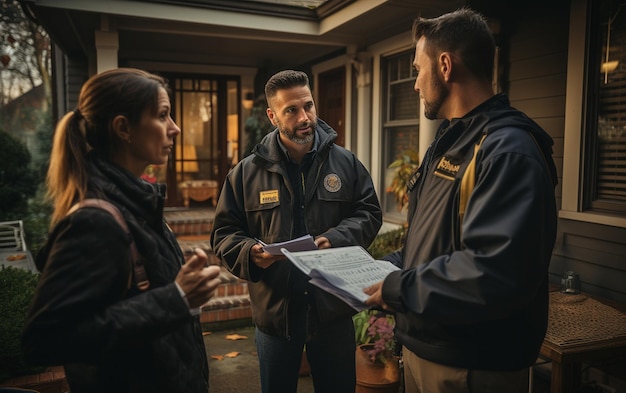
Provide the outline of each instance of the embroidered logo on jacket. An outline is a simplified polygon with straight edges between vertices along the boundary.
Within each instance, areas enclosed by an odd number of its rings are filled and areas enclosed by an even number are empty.
[[[448,159],[450,158],[443,156],[439,162],[434,172],[435,175],[448,180],[454,180],[460,168],[460,164],[454,164],[452,159]]]
[[[339,191],[341,188],[341,180],[338,175],[334,174],[328,174],[324,179],[324,186],[326,190],[333,193]]]
[[[268,190],[266,191],[262,191],[258,194],[260,194],[260,204],[264,204],[271,203],[279,202],[279,197],[278,190]]]

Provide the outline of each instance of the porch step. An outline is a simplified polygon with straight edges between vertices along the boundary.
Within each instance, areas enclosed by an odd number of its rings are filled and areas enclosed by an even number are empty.
[[[220,261],[214,254],[212,248],[210,244],[210,239],[208,234],[203,235],[191,236],[187,235],[181,236],[177,236],[177,240],[184,254],[191,254],[197,248],[203,249],[207,255],[209,259],[209,264],[214,265],[220,265]]]
[[[171,208],[164,211],[164,216],[173,233],[177,236],[191,236],[210,235],[213,226],[214,217],[215,213],[213,209],[191,209]]]
[[[251,308],[247,282],[238,278],[230,273],[225,267],[221,267],[220,279],[222,283],[218,287],[213,298],[203,306],[200,317],[204,330],[217,330],[222,326],[234,326],[238,325],[247,326],[251,325]],[[183,252],[190,253],[196,248],[204,250],[209,258],[209,265],[221,265],[219,259],[214,255],[210,243],[210,235],[213,225],[214,209],[192,209],[170,208],[164,212],[166,221],[174,233]]]
[[[200,319],[205,330],[218,330],[227,325],[231,327],[236,325],[247,326],[251,324],[251,318],[252,314],[247,282],[238,278],[230,273],[226,268],[221,267],[220,279],[222,283],[216,290],[215,296],[211,299],[203,306]]]

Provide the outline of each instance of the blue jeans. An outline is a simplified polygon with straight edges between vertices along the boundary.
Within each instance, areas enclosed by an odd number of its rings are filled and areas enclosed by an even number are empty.
[[[332,393],[354,393],[356,384],[355,369],[355,340],[354,327],[351,317],[342,318],[310,335],[306,313],[302,313],[293,320],[290,319],[290,338],[267,335],[256,328],[255,334],[260,370],[261,389],[263,393],[296,393],[303,348],[306,344],[306,355],[310,366],[315,392]]]

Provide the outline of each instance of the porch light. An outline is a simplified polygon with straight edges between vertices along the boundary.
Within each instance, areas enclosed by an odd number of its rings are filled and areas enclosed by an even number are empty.
[[[609,61],[610,50],[610,46],[611,28],[612,23],[616,18],[621,9],[621,5],[613,17],[609,17],[607,25],[607,37],[605,59],[601,66],[601,72],[604,73],[604,83],[607,84],[608,82],[608,73],[612,72],[616,69],[619,64],[618,60]]]
[[[252,109],[254,102],[254,96],[252,92],[248,92],[245,94],[245,98],[243,100],[242,104],[245,109],[250,110]]]

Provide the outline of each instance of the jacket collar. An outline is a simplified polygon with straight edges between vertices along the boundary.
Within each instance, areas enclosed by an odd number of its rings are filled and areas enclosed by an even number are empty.
[[[166,188],[166,184],[152,184],[138,178],[123,168],[95,154],[91,154],[89,158],[89,189],[96,194],[95,197],[104,198],[131,211],[133,215],[142,217],[152,224],[160,223],[162,215]]]

